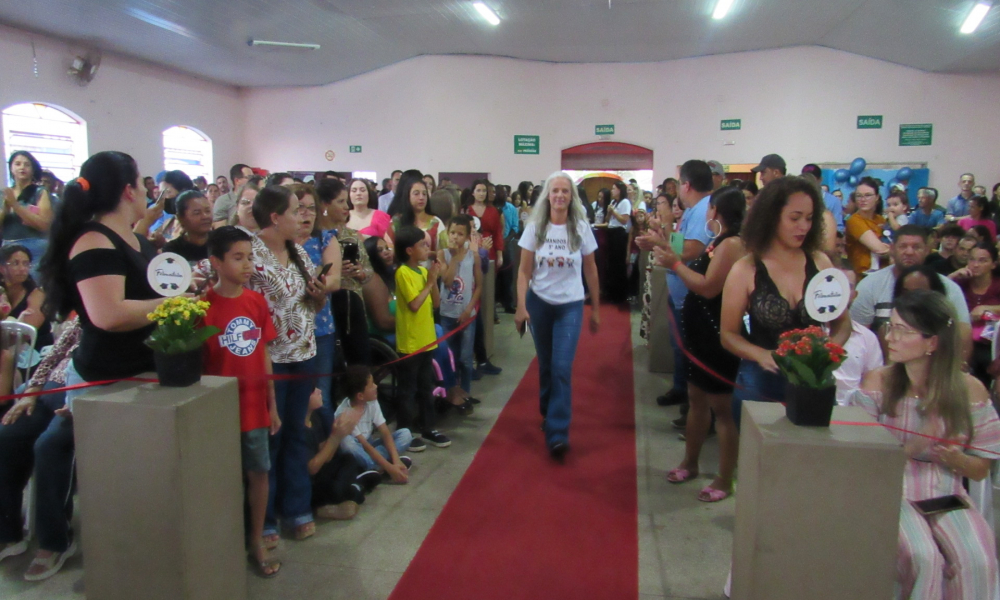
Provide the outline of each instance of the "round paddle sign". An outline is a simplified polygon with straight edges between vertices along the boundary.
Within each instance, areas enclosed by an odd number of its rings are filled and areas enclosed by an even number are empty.
[[[846,276],[841,270],[834,268],[828,268],[818,273],[809,283],[806,289],[804,299],[807,312],[811,318],[819,322],[830,322],[841,316],[847,308],[850,300],[850,285]]]
[[[171,297],[178,296],[188,291],[192,278],[191,268],[186,259],[177,254],[168,252],[157,255],[149,264],[147,271],[147,278],[150,285],[156,292],[165,297]]]

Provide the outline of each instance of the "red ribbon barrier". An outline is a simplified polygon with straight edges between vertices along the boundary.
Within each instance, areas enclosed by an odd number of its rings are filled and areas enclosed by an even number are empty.
[[[134,377],[119,379],[89,382],[56,388],[16,394],[0,395],[0,403],[27,397],[32,397],[87,388],[104,386],[124,381],[147,383],[158,383],[158,379]],[[460,323],[456,328],[416,351],[379,366],[374,368],[380,370],[394,364],[402,362],[427,351],[452,337],[473,323],[477,317],[473,316]],[[316,378],[340,375],[343,371],[337,371],[326,374],[310,374],[306,375],[296,374],[247,375],[239,376],[238,379],[247,380],[279,381]]]

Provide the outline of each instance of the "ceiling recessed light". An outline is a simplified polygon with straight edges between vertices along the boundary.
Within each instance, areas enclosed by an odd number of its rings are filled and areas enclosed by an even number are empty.
[[[979,26],[986,15],[992,7],[992,2],[979,1],[975,4],[961,27],[960,32],[964,34],[969,34],[974,32]]]
[[[322,48],[319,44],[285,42],[275,41],[257,40],[251,38],[247,43],[252,47],[259,46],[263,46],[296,49],[315,50]]]
[[[730,9],[732,5],[734,0],[718,0],[713,13],[713,19],[721,19],[725,17]]]
[[[483,18],[492,25],[499,25],[500,19],[492,9],[482,2],[475,2],[474,6]]]

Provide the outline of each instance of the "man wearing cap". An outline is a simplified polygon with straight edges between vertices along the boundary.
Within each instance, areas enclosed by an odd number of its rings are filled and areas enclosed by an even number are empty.
[[[713,160],[709,160],[707,163],[712,174],[713,186],[713,192],[720,188],[725,178],[725,171],[723,166],[719,161]]]
[[[841,201],[830,193],[826,191],[822,193],[826,209],[833,215],[838,232],[844,232],[845,228],[843,214],[843,207]],[[802,176],[808,174],[814,176],[817,182],[822,182],[822,169],[816,164],[810,163],[803,166],[801,172]]]
[[[774,154],[769,154],[762,158],[759,165],[750,170],[754,173],[759,173],[762,185],[765,186],[772,181],[785,176],[786,174],[786,165],[785,161],[780,155]]]

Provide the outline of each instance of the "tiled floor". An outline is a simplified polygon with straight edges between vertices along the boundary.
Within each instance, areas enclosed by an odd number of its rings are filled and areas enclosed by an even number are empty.
[[[496,334],[496,363],[504,368],[503,374],[474,383],[474,394],[484,401],[469,418],[450,416],[442,427],[455,442],[444,451],[431,447],[414,457],[417,464],[410,484],[404,486],[382,485],[371,495],[353,521],[321,523],[315,537],[304,542],[283,541],[280,554],[284,566],[279,578],[265,581],[248,574],[251,599],[385,599],[391,592],[457,484],[534,356],[531,341],[517,337],[507,314]],[[697,502],[696,495],[715,469],[718,445],[710,438],[703,453],[702,479],[681,486],[666,483],[665,472],[679,463],[684,449],[669,421],[678,416],[678,408],[659,408],[652,399],[665,391],[668,378],[647,373],[647,353],[637,334],[637,315],[633,316],[636,405],[639,511],[639,589],[641,598],[719,599],[729,565],[735,505],[733,498],[713,505]],[[0,563],[0,598],[7,600],[33,600],[82,599],[82,558],[73,558],[59,575],[39,584],[26,583],[20,578],[30,559],[28,554]]]

